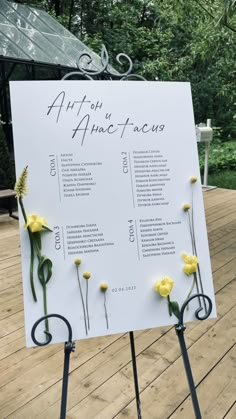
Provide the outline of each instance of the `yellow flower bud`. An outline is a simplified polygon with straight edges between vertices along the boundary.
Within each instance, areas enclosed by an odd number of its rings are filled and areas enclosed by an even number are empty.
[[[32,232],[32,233],[39,232],[43,229],[43,227],[48,225],[46,219],[39,216],[40,215],[34,214],[32,214],[27,217],[27,223],[25,224],[25,228],[29,227]]]
[[[182,258],[186,264],[198,264],[198,257],[193,255],[189,255],[186,253],[182,253]]]
[[[199,179],[195,176],[191,176],[190,179],[190,181],[192,184],[197,182],[198,180]]]
[[[83,273],[84,280],[85,279],[87,280],[91,277],[91,273],[87,271]]]
[[[191,207],[191,205],[189,203],[185,203],[183,206],[183,209],[186,213]]]
[[[166,276],[161,280],[157,280],[154,285],[154,290],[159,293],[162,297],[168,297],[172,290],[174,285],[174,281],[170,277]]]
[[[186,275],[190,275],[194,273],[195,271],[196,273],[197,268],[197,264],[195,263],[191,264],[184,264],[183,271],[184,271]]]
[[[190,275],[197,271],[198,259],[198,257],[194,255],[188,255],[187,253],[183,253],[182,256],[183,261],[184,259],[185,264],[183,268],[183,272],[184,271],[186,275]]]
[[[80,265],[82,262],[83,261],[79,258],[76,258],[74,261],[75,265]]]
[[[102,292],[106,292],[108,288],[108,284],[105,282],[101,282],[100,285],[100,289]]]

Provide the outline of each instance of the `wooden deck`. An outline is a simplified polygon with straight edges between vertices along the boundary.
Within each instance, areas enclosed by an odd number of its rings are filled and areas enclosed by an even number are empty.
[[[218,315],[218,319],[188,324],[186,334],[187,343],[203,419],[236,419],[236,349],[235,345],[236,331],[236,191],[216,189],[204,193],[210,248]],[[20,252],[18,222],[4,215],[0,217],[0,385],[0,418],[23,419],[59,419],[63,355],[63,345],[55,345],[45,348],[25,349],[24,337]],[[87,419],[136,418],[136,409],[130,356],[129,335],[123,334],[77,342],[76,352],[71,356],[67,419]],[[194,418],[184,369],[174,328],[160,328],[135,332],[137,360],[143,419],[157,419],[176,418],[190,419]]]

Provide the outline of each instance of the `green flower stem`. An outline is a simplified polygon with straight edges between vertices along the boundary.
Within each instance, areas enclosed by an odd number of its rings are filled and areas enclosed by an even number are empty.
[[[43,296],[44,312],[45,317],[48,313],[47,306],[47,290],[46,283],[43,287]],[[49,326],[48,319],[45,319],[45,331],[48,332],[49,332]]]
[[[42,264],[39,269],[39,279],[43,289],[43,299],[44,315],[45,317],[48,313],[47,304],[47,287],[45,278],[44,273],[44,267]],[[33,241],[37,256],[39,265],[40,265],[42,261],[44,258],[41,253],[40,247],[42,246],[40,244],[39,246],[40,235],[37,239],[33,234]],[[48,333],[49,331],[49,323],[48,319],[45,319],[45,332]]]
[[[189,229],[190,231],[191,241],[192,247],[192,251],[193,255],[195,254],[194,249],[195,251],[194,246],[194,239],[192,229],[190,215],[188,210]]]
[[[34,250],[32,233],[29,227],[27,227],[28,235],[29,235],[30,245],[30,281],[31,289],[34,301],[37,302],[37,298],[35,290],[33,275],[34,265]],[[22,213],[25,223],[27,223],[27,216],[24,207],[23,203],[22,198],[19,198],[19,202],[21,209]]]
[[[193,193],[192,196],[192,206],[191,219],[188,211],[189,227],[190,232],[192,247],[192,251],[193,255],[197,256],[196,248],[195,237],[194,229],[193,216]],[[197,290],[198,294],[199,292],[199,284],[198,286],[197,275],[195,278],[195,283]],[[194,283],[193,286],[194,288]]]
[[[197,285],[197,276],[195,271],[193,274],[193,280],[192,285],[188,294],[186,298],[186,301],[191,295],[195,285]]]
[[[171,304],[169,303],[171,303],[169,294],[167,297],[168,305],[169,315],[172,316]]]
[[[88,330],[90,330],[90,326],[89,315],[88,300],[88,278],[86,281],[86,308],[87,320]]]
[[[197,250],[195,237],[194,220],[194,201],[193,188],[192,190],[192,226],[193,244],[196,257],[197,255]],[[199,285],[197,279],[197,273],[196,276],[196,282],[197,292],[200,293],[198,292],[204,293],[203,286],[200,269],[199,264],[199,262],[197,266],[198,277],[200,285],[200,292],[199,289]],[[205,311],[206,313],[207,311],[206,302],[204,298],[203,299],[203,303]],[[199,304],[200,308],[202,306],[200,297],[199,299]]]
[[[87,323],[86,318],[86,313],[84,301],[81,285],[80,281],[79,274],[78,266],[76,264],[77,275],[79,286],[80,293],[82,304],[84,316],[84,322],[86,335],[88,335]]]
[[[105,315],[106,321],[107,329],[109,329],[108,317],[106,305],[106,292],[104,292],[104,305]]]

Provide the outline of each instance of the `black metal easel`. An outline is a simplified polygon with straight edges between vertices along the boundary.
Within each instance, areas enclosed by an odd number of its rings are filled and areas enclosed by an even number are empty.
[[[60,419],[65,419],[66,417],[67,396],[68,392],[68,386],[69,368],[70,356],[71,352],[74,352],[75,348],[75,344],[72,340],[72,329],[70,324],[68,320],[64,317],[58,314],[51,314],[44,316],[37,320],[34,324],[32,328],[31,337],[36,346],[47,346],[52,340],[52,335],[48,332],[44,332],[48,339],[44,342],[40,342],[36,339],[35,334],[38,325],[47,319],[52,318],[57,318],[64,321],[68,328],[68,341],[64,345],[64,363],[63,374],[62,387],[61,406]]]
[[[143,77],[132,73],[133,64],[130,58],[125,54],[120,54],[115,58],[120,65],[125,59],[129,66],[127,72],[120,73],[113,69],[109,64],[109,57],[106,48],[103,46],[100,59],[101,65],[99,70],[94,64],[92,70],[84,69],[85,60],[89,67],[92,63],[92,58],[88,52],[80,54],[77,62],[78,70],[73,71],[65,75],[61,80],[67,80],[74,77],[92,80],[142,80],[146,81]],[[202,293],[197,293],[185,301],[180,311],[179,321],[175,328],[178,337],[189,387],[196,419],[201,419],[201,414],[198,401],[186,345],[184,336],[184,332],[186,328],[183,323],[183,318],[185,309],[193,299],[197,298],[199,302],[199,307],[195,312],[196,319],[203,320],[208,318],[212,310],[212,301],[208,296]],[[52,341],[52,334],[45,332],[47,339],[45,343],[38,342],[35,336],[35,331],[38,325],[46,319],[53,317],[63,320],[67,325],[69,333],[68,340],[65,344],[64,355],[64,363],[62,389],[61,410],[60,419],[66,419],[66,410],[68,386],[69,364],[71,352],[75,350],[75,345],[72,341],[72,329],[70,324],[66,318],[58,314],[50,314],[40,318],[33,326],[31,334],[33,342],[39,346],[46,346]],[[140,395],[138,380],[138,375],[135,350],[135,344],[133,331],[129,331],[133,373],[137,414],[137,418],[142,419]],[[208,303],[208,308],[206,305],[206,300]],[[204,314],[201,313],[203,309]]]
[[[198,401],[195,384],[194,383],[191,367],[189,359],[186,345],[184,336],[184,332],[186,328],[183,322],[184,311],[190,302],[194,299],[203,299],[203,301],[207,300],[208,306],[205,311],[206,312],[202,315],[203,306],[198,308],[195,313],[195,317],[199,320],[204,320],[208,318],[211,313],[212,309],[212,301],[207,295],[199,293],[192,296],[184,302],[180,311],[180,316],[179,321],[175,328],[178,338],[182,355],[184,365],[189,387],[191,397],[194,411],[196,419],[200,419],[202,418]],[[203,305],[206,307],[206,304]]]

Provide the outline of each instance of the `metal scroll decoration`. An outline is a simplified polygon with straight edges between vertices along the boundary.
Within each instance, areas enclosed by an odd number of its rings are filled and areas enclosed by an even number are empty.
[[[66,417],[67,398],[68,390],[69,367],[70,361],[70,356],[71,352],[74,352],[75,348],[75,344],[72,340],[72,328],[68,320],[64,316],[57,314],[49,314],[42,317],[37,320],[33,325],[31,333],[31,337],[36,346],[45,346],[49,344],[52,340],[52,334],[47,331],[43,332],[47,335],[47,340],[43,342],[38,341],[35,335],[36,330],[40,323],[51,318],[57,318],[63,321],[66,325],[68,329],[68,339],[65,343],[64,348],[64,365],[63,370],[62,389],[61,402],[60,419],[65,419]]]
[[[195,316],[197,320],[205,320],[210,316],[212,309],[212,302],[210,298],[206,295],[202,293],[198,293],[193,295],[188,299],[184,302],[180,310],[179,318],[179,322],[176,326],[176,330],[184,328],[185,330],[184,321],[184,313],[189,304],[192,300],[202,298],[204,302],[204,308],[201,306],[197,308],[195,312]]]
[[[68,339],[66,343],[73,345],[72,338],[72,328],[68,320],[63,316],[59,314],[49,314],[47,315],[42,317],[37,320],[34,324],[31,331],[31,337],[35,345],[40,346],[46,346],[51,342],[53,337],[51,333],[47,331],[44,331],[45,334],[47,338],[46,341],[42,342],[38,341],[36,337],[36,330],[40,323],[50,318],[57,318],[63,321],[66,325],[68,329]]]
[[[85,79],[90,80],[102,79],[111,80],[141,80],[146,81],[145,78],[132,72],[133,70],[133,63],[131,59],[128,55],[123,53],[119,53],[116,57],[116,62],[121,66],[128,65],[126,71],[122,72],[117,71],[109,62],[109,56],[106,48],[103,44],[100,57],[96,55],[97,60],[94,59],[94,55],[92,55],[89,51],[85,51],[80,54],[77,60],[77,64],[78,70],[68,73],[61,79],[64,80],[72,78],[70,77],[78,76]]]

